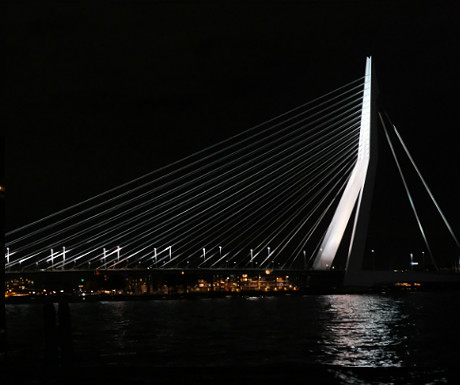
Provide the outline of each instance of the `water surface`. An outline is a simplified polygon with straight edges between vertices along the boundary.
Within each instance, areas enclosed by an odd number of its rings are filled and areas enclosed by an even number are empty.
[[[77,303],[70,304],[74,367],[177,368],[233,367],[256,368],[285,367],[306,368],[332,374],[338,383],[390,383],[403,375],[405,383],[416,383],[426,377],[428,383],[447,383],[450,372],[455,374],[460,358],[460,312],[458,292],[408,292],[388,295],[322,295],[175,300],[154,300],[144,301]],[[6,305],[9,348],[8,360],[30,366],[45,360],[43,345],[43,306],[38,304]],[[370,380],[365,368],[373,369]]]

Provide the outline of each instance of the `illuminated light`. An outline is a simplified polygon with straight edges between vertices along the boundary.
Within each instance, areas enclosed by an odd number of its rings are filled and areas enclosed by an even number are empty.
[[[181,275],[184,275],[184,271],[181,271]]]
[[[398,282],[394,285],[398,286],[405,287],[411,287],[411,284],[406,282]]]
[[[62,253],[63,263],[62,267],[64,270],[64,267],[66,259],[66,249],[64,245],[62,249],[63,250]]]
[[[266,271],[265,269],[265,274],[269,275],[269,273],[270,275],[272,271],[268,269]]]
[[[313,270],[328,270],[332,265],[338,249],[341,243],[347,226],[355,209],[355,218],[347,262],[347,269],[349,264],[351,251],[353,245],[357,222],[361,209],[362,195],[364,188],[370,160],[371,134],[371,58],[369,57],[366,62],[366,67],[363,96],[358,151],[356,163],[338,204],[323,240],[319,251],[316,255],[313,265]]]

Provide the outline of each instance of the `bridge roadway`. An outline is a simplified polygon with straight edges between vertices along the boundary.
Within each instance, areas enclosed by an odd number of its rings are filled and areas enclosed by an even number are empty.
[[[109,274],[114,273],[140,275],[144,274],[159,275],[175,275],[184,273],[193,274],[200,276],[218,274],[222,275],[227,274],[272,274],[287,274],[318,275],[326,275],[335,274],[335,271],[320,271],[301,269],[280,269],[268,268],[152,268],[148,269],[144,268],[102,269],[55,269],[25,270],[21,271],[15,270],[6,270],[5,275],[14,276],[29,274],[33,275],[50,274],[95,274],[96,272]]]

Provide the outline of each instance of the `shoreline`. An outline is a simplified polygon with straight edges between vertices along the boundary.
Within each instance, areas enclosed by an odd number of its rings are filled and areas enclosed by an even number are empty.
[[[226,298],[269,297],[286,297],[291,296],[296,297],[310,295],[327,295],[382,294],[412,292],[437,292],[460,291],[460,284],[456,282],[454,283],[448,283],[426,284],[418,286],[383,286],[363,288],[343,287],[330,287],[306,288],[293,291],[250,291],[228,292],[223,291],[163,294],[95,294],[83,296],[79,296],[70,294],[61,294],[42,296],[27,295],[21,296],[12,296],[5,298],[5,305],[10,304],[39,304],[64,302],[75,303],[113,301],[139,301],[162,300],[184,300],[203,299]]]

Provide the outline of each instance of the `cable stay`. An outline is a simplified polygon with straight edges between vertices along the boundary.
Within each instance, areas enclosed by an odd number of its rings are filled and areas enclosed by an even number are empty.
[[[232,137],[114,188],[12,231],[6,234],[8,251],[5,267],[8,271],[95,269],[114,269],[237,268],[280,268],[305,269],[310,262],[328,226],[327,222],[343,191],[357,161],[360,135],[360,118],[363,107],[363,76],[322,96],[277,116]]]
[[[296,146],[303,144],[308,144],[304,149],[311,147],[315,143],[328,142],[332,140],[332,135],[325,141],[321,138],[310,141],[317,133],[310,137],[300,140],[300,137],[296,137],[281,144],[275,148],[273,148],[255,157],[248,157],[255,154],[255,152],[248,153],[238,159],[248,158],[245,164],[240,164],[235,168],[225,172],[221,171],[214,180],[221,179],[228,174],[235,171],[237,169],[242,168],[247,164],[254,163],[254,161],[262,158],[271,153],[276,151],[278,156],[288,150],[277,151],[288,144],[292,144]],[[116,215],[113,215],[103,222],[99,222],[94,226],[105,225],[109,222],[117,220],[124,216],[149,204],[157,201],[171,193],[192,185],[195,182],[202,180],[206,176],[216,173],[216,169],[211,171],[191,181],[184,183],[179,186],[142,203]],[[81,222],[73,223],[69,226],[45,237],[40,238],[37,242],[32,245],[36,246],[38,243],[42,243],[68,230],[75,229],[80,225],[87,222],[87,219]],[[175,197],[177,201],[185,195],[191,195],[201,188],[201,186],[196,186]],[[344,130],[346,123],[329,132],[330,135],[340,129]],[[329,126],[329,128],[343,121],[342,119]],[[259,148],[259,152],[266,149],[266,145]],[[94,227],[87,227],[83,230],[86,232]],[[235,164],[235,160],[227,164],[227,168],[231,164]],[[310,153],[314,149],[318,149],[318,145],[316,147],[309,149]],[[97,214],[89,219],[94,219],[101,214]],[[111,208],[103,213],[111,212],[114,208]],[[353,117],[353,122],[357,121],[358,117]],[[163,204],[154,206],[157,208],[162,207]],[[144,211],[142,215],[145,216],[148,212]],[[72,236],[74,238],[77,236],[74,232]],[[268,158],[262,162],[269,162]],[[62,239],[59,241],[67,241],[67,239]],[[330,120],[326,122],[332,123]],[[254,165],[249,168],[254,168]],[[33,243],[28,243],[29,246]],[[120,206],[114,207],[119,208]]]
[[[232,148],[240,146],[243,143],[259,136],[264,136],[266,132],[309,111],[303,112],[285,120],[270,126],[262,131],[257,131],[265,125],[273,123],[277,120],[285,117],[292,113],[314,104],[350,86],[362,81],[363,77],[360,77],[317,98],[292,109],[253,127],[247,130],[192,154],[132,180],[108,190],[49,215],[6,233],[5,235],[8,239],[13,235],[31,227],[38,225],[45,221],[66,213],[74,209],[105,196],[111,195],[125,188],[176,166],[181,166],[176,169],[169,172],[151,181],[149,181],[126,192],[107,199],[101,203],[97,203],[89,208],[82,210],[75,215],[81,215],[89,210],[111,202],[116,199],[124,197],[127,194],[138,190],[196,165],[222,153]],[[195,161],[192,160],[198,156],[206,153],[214,149],[218,150]],[[329,101],[336,99],[346,93],[350,92],[350,89],[343,93],[329,99]],[[230,143],[236,139],[244,136],[244,135],[250,135],[232,144]],[[62,221],[54,221],[49,227],[57,226]],[[315,107],[324,105],[328,101],[324,101]],[[352,91],[358,89],[360,85],[351,88]],[[219,148],[226,144],[230,144],[225,147],[220,149]]]
[[[322,152],[317,150],[319,149],[317,145],[315,145],[309,152],[304,154],[309,154],[314,151],[312,150],[318,151],[315,155],[316,157]],[[273,165],[280,163],[278,162],[283,162],[285,167],[286,165],[286,160],[289,158],[283,158],[279,161],[275,162],[276,163],[271,162],[271,167],[273,167]],[[145,216],[150,213],[148,211],[146,211],[136,217]],[[212,184],[213,186],[210,190],[215,190],[220,185],[214,185],[214,181]],[[122,223],[116,226],[118,228],[122,226],[127,224],[128,222],[132,222],[132,220],[129,221],[124,223]],[[69,241],[69,237],[64,239],[60,239],[60,242],[66,241],[65,242]],[[78,234],[73,234],[71,238],[70,239],[74,238],[79,235],[82,235],[77,233]],[[193,196],[193,200],[197,200],[198,196],[197,195]],[[181,205],[185,205],[183,204],[187,203],[184,199],[180,204]],[[161,214],[162,218],[167,213],[163,211]],[[300,153],[301,155],[301,150],[296,150],[296,153]],[[262,169],[255,174],[261,174]],[[174,209],[178,209],[177,203],[174,207]],[[107,235],[107,231],[104,231],[103,235]],[[249,169],[245,169],[244,172],[246,173]],[[189,191],[190,192],[195,192],[194,189]],[[324,150],[327,149],[327,146],[322,149]],[[156,208],[163,206],[161,204],[160,206],[156,206]],[[148,224],[148,219],[144,223]],[[85,233],[88,229],[89,228],[85,228]],[[134,229],[131,229],[130,232],[134,231]],[[338,127],[343,129],[343,126]],[[310,145],[311,145],[315,142],[311,142]],[[241,181],[239,181],[238,184],[241,184]],[[354,126],[356,130],[356,123]],[[221,191],[218,193],[220,194],[223,192]],[[39,241],[41,242],[44,240],[42,239]],[[221,186],[224,183],[220,183]],[[102,224],[106,225],[106,222]],[[334,138],[335,137],[331,137],[330,139]],[[206,190],[209,191],[210,189]],[[325,142],[324,141],[323,146]],[[331,147],[331,145],[328,146]],[[232,185],[235,186],[235,184]],[[242,174],[237,174],[240,175]],[[253,174],[252,177],[254,176]]]
[[[427,239],[424,229],[422,225],[411,194],[405,177],[403,173],[392,143],[390,138],[384,121],[379,111],[379,117],[383,127],[387,141],[391,150],[391,152],[395,161],[402,181],[409,201],[418,225],[420,231],[424,241],[427,248],[428,253],[433,264],[436,270],[439,270],[434,258],[432,251]]]
[[[415,163],[404,142],[395,125],[391,121],[387,113],[385,111],[385,115],[392,126],[394,131],[398,138],[406,154],[420,179],[424,186],[432,201],[436,208],[444,223],[451,235],[458,248],[460,249],[460,243],[453,231],[452,227],[451,227],[437,202],[434,197],[426,182],[418,168]]]

